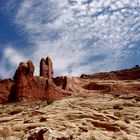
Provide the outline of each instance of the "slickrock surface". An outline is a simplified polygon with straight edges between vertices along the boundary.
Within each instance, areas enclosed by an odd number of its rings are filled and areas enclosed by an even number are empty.
[[[82,96],[73,96],[64,98],[61,100],[53,102],[49,101],[49,102],[45,101],[41,102],[29,102],[15,103],[0,105],[0,140],[111,140],[115,139],[120,140],[140,140],[140,98],[135,98],[135,96],[130,99],[125,98],[120,96],[116,98],[109,94],[101,94],[84,92]]]

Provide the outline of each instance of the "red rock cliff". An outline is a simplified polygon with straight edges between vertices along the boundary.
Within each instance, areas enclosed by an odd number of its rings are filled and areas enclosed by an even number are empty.
[[[53,65],[51,60],[48,56],[46,59],[42,58],[40,62],[40,76],[33,76],[35,68],[33,63],[30,59],[27,63],[22,62],[20,63],[13,78],[14,80],[14,82],[12,90],[10,94],[9,101],[29,101],[38,100],[59,99],[65,96],[69,95],[69,93],[65,92],[61,89],[56,86],[53,82],[52,77],[53,79]]]

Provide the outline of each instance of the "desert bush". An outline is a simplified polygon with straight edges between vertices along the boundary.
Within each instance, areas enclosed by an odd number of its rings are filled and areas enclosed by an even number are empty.
[[[4,113],[0,111],[0,115],[2,115]]]
[[[49,105],[53,103],[53,100],[49,99],[51,100],[47,100],[47,104]]]
[[[130,140],[126,137],[124,137],[123,140]]]
[[[74,116],[70,115],[67,115],[68,120],[74,120]]]
[[[105,114],[109,114],[110,113],[106,111],[102,112]]]
[[[42,116],[40,119],[40,122],[45,122],[47,118]]]
[[[139,97],[135,99],[137,100],[135,101],[140,102],[140,97]]]
[[[93,136],[92,136],[87,140],[95,140],[97,139]]]
[[[115,114],[114,115],[117,117],[121,118],[123,115],[121,112],[117,111],[113,113]]]
[[[139,119],[140,116],[138,115],[136,115],[135,118],[138,119]]]
[[[116,139],[116,136],[112,136],[113,139]]]
[[[130,124],[130,120],[126,117],[125,116],[124,121],[128,124]]]
[[[130,107],[135,105],[132,103],[124,103],[123,105],[127,107]]]
[[[121,105],[117,104],[116,103],[113,107],[113,109],[117,109],[122,110],[123,108]]]
[[[43,102],[40,106],[39,104],[39,108],[48,106],[47,100],[46,102]]]

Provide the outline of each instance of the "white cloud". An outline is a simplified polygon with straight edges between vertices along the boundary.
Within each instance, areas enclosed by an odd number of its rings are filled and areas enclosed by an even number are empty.
[[[11,46],[8,46],[8,48],[7,46],[5,50],[4,48],[4,58],[8,60],[6,61],[10,61],[8,62],[11,63],[13,65],[17,66],[19,63],[20,62],[27,60],[23,55],[22,57],[22,53],[21,55],[18,51],[14,50]]]
[[[0,76],[1,78],[5,78],[12,77],[14,74],[17,68],[19,63],[22,62],[27,61],[27,59],[24,55],[23,57],[23,54],[19,52],[15,49],[12,48],[15,48],[11,45],[7,45],[3,51],[3,58],[1,60],[0,72]]]
[[[138,0],[101,0],[103,1],[95,0],[29,0],[23,0],[21,3],[15,16],[15,22],[24,32],[28,33],[30,42],[34,44],[33,51],[30,56],[34,61],[37,66],[36,74],[38,70],[38,65],[40,58],[48,55],[52,57],[54,64],[56,75],[61,75],[65,74],[72,75],[77,75],[83,73],[91,73],[95,71],[101,71],[117,69],[121,67],[125,63],[127,63],[127,59],[130,55],[130,51],[126,51],[130,43],[139,40],[140,35],[136,31],[140,24],[140,17],[139,13],[140,1]],[[97,57],[104,56],[97,61]],[[13,61],[11,57],[11,62],[14,63],[14,59]]]

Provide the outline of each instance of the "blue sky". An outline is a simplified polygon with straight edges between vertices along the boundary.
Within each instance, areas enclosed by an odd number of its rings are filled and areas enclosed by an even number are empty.
[[[140,65],[140,13],[140,0],[68,0],[6,0],[1,0],[0,7],[0,73],[0,78],[12,77],[20,61],[27,61],[28,59],[32,59],[36,67],[35,75],[37,75],[39,70],[39,62],[42,57],[50,56],[54,63],[55,75],[69,75],[76,76],[85,73],[91,73],[103,71],[109,71],[119,69],[123,69],[132,67],[137,64]]]

